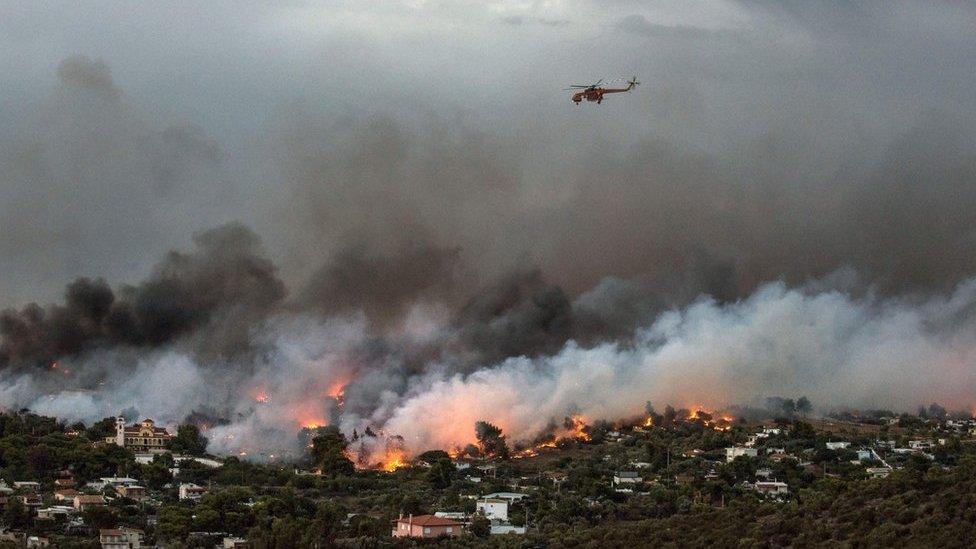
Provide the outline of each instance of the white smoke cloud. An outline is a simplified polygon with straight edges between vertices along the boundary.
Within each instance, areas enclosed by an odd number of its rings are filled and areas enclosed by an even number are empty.
[[[571,341],[558,353],[538,358],[512,358],[464,376],[446,364],[434,362],[407,376],[392,354],[375,364],[359,356],[372,337],[363,315],[323,318],[306,315],[283,315],[270,320],[254,338],[261,350],[251,363],[230,368],[204,367],[175,349],[146,354],[125,375],[113,364],[125,358],[104,353],[62,368],[82,373],[90,386],[95,376],[104,375],[92,390],[60,390],[46,395],[42,381],[23,374],[0,381],[0,405],[9,408],[23,407],[66,420],[91,422],[127,410],[172,426],[194,411],[210,410],[228,421],[206,431],[212,452],[256,456],[300,450],[297,434],[302,425],[336,423],[347,435],[370,426],[387,435],[402,435],[408,452],[461,446],[474,440],[474,422],[485,419],[501,426],[513,441],[529,440],[568,415],[580,414],[588,420],[625,418],[640,414],[644,403],[721,407],[767,396],[809,397],[817,407],[846,406],[909,409],[936,401],[955,409],[976,405],[976,279],[969,279],[947,296],[914,299],[859,296],[811,285],[804,289],[771,282],[740,302],[723,305],[707,298],[660,315],[628,344],[608,343],[586,349]],[[343,391],[361,397],[344,410],[339,404]],[[432,338],[436,331],[426,324],[421,337]],[[382,450],[382,441],[370,441],[374,450]]]
[[[530,439],[550,422],[577,412],[590,420],[629,417],[640,413],[645,402],[721,407],[765,396],[808,396],[817,406],[887,407],[904,410],[933,400],[955,407],[971,407],[976,399],[976,325],[976,279],[960,285],[951,296],[914,303],[902,300],[882,300],[869,296],[857,299],[835,291],[812,294],[777,283],[764,285],[748,299],[724,307],[705,299],[684,309],[664,313],[648,328],[640,330],[632,349],[609,343],[585,350],[571,343],[558,354],[536,360],[514,358],[466,377],[456,375],[430,381],[427,387],[402,401],[386,426],[386,431],[403,435],[409,448],[419,451],[429,448],[447,448],[473,441],[475,420],[489,420],[503,427],[514,440]]]

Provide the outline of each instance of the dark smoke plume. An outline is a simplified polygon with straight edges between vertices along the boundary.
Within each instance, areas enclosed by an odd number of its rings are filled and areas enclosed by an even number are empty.
[[[277,277],[275,265],[260,255],[258,239],[250,230],[240,225],[232,224],[201,233],[193,239],[198,249],[189,253],[171,252],[147,280],[136,286],[123,286],[117,295],[104,280],[78,279],[67,286],[64,304],[44,307],[32,303],[20,311],[8,310],[0,314],[0,356],[7,367],[45,366],[62,357],[101,347],[124,346],[153,348],[172,343],[178,338],[192,336],[201,351],[231,353],[248,347],[248,331],[284,297],[284,286]]]

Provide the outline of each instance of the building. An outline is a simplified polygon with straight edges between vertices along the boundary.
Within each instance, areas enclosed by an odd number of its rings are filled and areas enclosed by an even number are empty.
[[[890,467],[873,467],[869,468],[866,468],[866,473],[873,478],[884,478],[888,477],[891,471]]]
[[[508,501],[500,498],[485,498],[476,502],[476,512],[482,513],[487,518],[493,520],[499,520],[504,522],[508,522]]]
[[[36,494],[26,494],[21,496],[16,496],[22,500],[23,505],[29,509],[34,510],[41,508],[43,504],[43,501],[40,495]]]
[[[453,520],[432,515],[424,515],[416,516],[410,515],[406,517],[401,516],[396,522],[396,526],[391,534],[395,537],[434,538],[445,536],[448,537],[460,537],[462,527],[461,524]]]
[[[490,535],[502,535],[509,534],[524,535],[527,530],[525,526],[517,526],[507,523],[501,524],[492,524],[490,528]]]
[[[757,481],[755,484],[756,491],[762,494],[769,495],[784,495],[789,493],[788,487],[786,483],[777,481]]]
[[[464,527],[469,525],[471,521],[471,516],[464,512],[455,512],[439,511],[434,513],[435,516],[439,518],[445,518],[453,520],[459,523]],[[350,518],[355,515],[356,514],[351,514]]]
[[[483,498],[497,498],[507,500],[511,504],[519,501],[527,497],[527,494],[522,493],[510,492],[493,492],[495,493],[486,494]]]
[[[555,484],[559,484],[568,480],[568,473],[561,471],[553,471],[545,473],[545,476],[549,479]]]
[[[200,499],[207,491],[207,489],[201,486],[191,483],[181,483],[179,487],[179,500],[191,500],[195,501]]]
[[[141,548],[143,532],[141,530],[129,528],[121,528],[117,529],[103,529],[99,531],[99,538],[102,549],[137,549]]]
[[[117,486],[115,489],[117,494],[121,497],[125,497],[137,501],[141,501],[147,499],[148,497],[147,489],[142,486],[131,484]]]
[[[850,442],[842,441],[838,441],[836,442],[827,442],[825,447],[829,450],[840,450],[847,449],[851,444]]]
[[[31,492],[35,492],[39,491],[40,487],[40,483],[33,481],[15,481],[13,484],[15,490],[22,491]]]
[[[643,482],[643,478],[636,472],[630,471],[620,471],[615,474],[612,481],[612,486],[617,486],[623,484],[638,484]]]
[[[161,453],[166,451],[167,444],[175,437],[164,428],[156,427],[153,420],[145,419],[139,424],[126,428],[124,417],[116,417],[116,436],[106,438],[106,442],[127,448],[135,452],[148,453]]]
[[[758,456],[758,449],[755,448],[735,446],[737,447],[730,447],[726,448],[726,462],[732,462],[736,458],[742,456],[751,457],[753,458]]]
[[[100,495],[84,495],[75,496],[73,504],[75,509],[79,511],[83,511],[91,507],[98,506],[104,506],[106,502],[105,498]]]
[[[248,541],[242,538],[230,537],[224,537],[222,547],[224,549],[246,549],[250,547],[250,545]]]
[[[99,481],[89,483],[87,485],[100,490],[109,487],[116,488],[120,486],[133,485],[139,483],[136,479],[129,477],[101,477]]]
[[[66,519],[77,511],[71,506],[55,505],[53,506],[38,509],[37,514],[37,519],[42,520],[47,520]]]
[[[79,495],[83,494],[77,490],[70,488],[67,489],[62,489],[54,491],[54,497],[56,501],[66,501],[73,502],[74,498]]]

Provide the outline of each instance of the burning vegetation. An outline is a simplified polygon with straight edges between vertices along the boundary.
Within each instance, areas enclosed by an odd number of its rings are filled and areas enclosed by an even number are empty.
[[[602,442],[611,436],[619,436],[620,432],[639,432],[652,427],[695,429],[702,431],[726,432],[733,429],[737,422],[732,412],[710,409],[700,405],[677,409],[668,405],[660,415],[648,404],[645,414],[634,419],[612,422],[601,420],[590,420],[579,414],[566,415],[561,421],[550,421],[547,427],[529,442],[519,441],[511,442],[503,427],[488,421],[474,422],[470,440],[460,442],[445,450],[430,450],[417,454],[422,449],[408,448],[403,437],[369,427],[360,432],[356,430],[347,438],[337,427],[310,424],[303,427],[301,437],[319,471],[327,475],[329,470],[345,470],[349,468],[390,472],[413,465],[432,452],[440,452],[443,457],[452,461],[467,460],[484,461],[533,458],[549,451]]]

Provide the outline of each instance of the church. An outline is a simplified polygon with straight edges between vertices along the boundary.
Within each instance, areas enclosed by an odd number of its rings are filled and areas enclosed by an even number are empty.
[[[155,426],[154,421],[150,419],[145,419],[140,423],[133,426],[127,427],[124,418],[120,416],[116,418],[116,434],[112,437],[106,437],[105,442],[115,444],[131,450],[137,453],[160,453],[164,452],[169,441],[176,437],[163,428]]]

